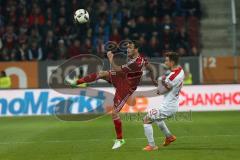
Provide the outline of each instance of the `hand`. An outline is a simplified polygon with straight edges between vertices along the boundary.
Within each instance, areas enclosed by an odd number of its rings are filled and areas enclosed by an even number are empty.
[[[161,77],[163,78],[160,80],[165,81],[166,79],[166,75],[162,75]]]
[[[170,70],[166,70],[168,71],[165,71],[164,75],[167,76],[172,72]]]
[[[107,56],[110,62],[114,61],[113,60],[113,56],[114,56],[112,52],[110,51],[108,51],[107,54]]]

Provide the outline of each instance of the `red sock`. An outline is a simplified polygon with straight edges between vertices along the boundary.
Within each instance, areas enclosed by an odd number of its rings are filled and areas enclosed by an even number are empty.
[[[122,139],[122,123],[120,118],[113,120],[115,126],[116,136],[117,134],[117,139]]]
[[[98,76],[97,73],[94,73],[90,74],[84,77],[79,79],[78,81],[77,79],[77,84],[87,83],[92,82],[98,80]]]

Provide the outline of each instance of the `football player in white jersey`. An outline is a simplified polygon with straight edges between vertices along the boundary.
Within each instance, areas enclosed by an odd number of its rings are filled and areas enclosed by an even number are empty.
[[[179,61],[179,56],[177,53],[173,52],[168,52],[165,57],[165,66],[171,71],[166,75],[164,75],[159,78],[159,84],[157,90],[157,94],[165,96],[164,97],[164,98],[160,105],[155,108],[150,109],[147,114],[144,118],[143,122],[144,124],[144,129],[145,135],[148,141],[148,145],[142,150],[148,151],[157,150],[158,148],[154,141],[152,124],[154,121],[166,137],[163,146],[167,146],[168,145],[172,142],[176,140],[176,138],[169,130],[164,121],[167,118],[172,116],[177,112],[179,104],[179,93],[182,87],[184,78],[184,71],[178,63]]]

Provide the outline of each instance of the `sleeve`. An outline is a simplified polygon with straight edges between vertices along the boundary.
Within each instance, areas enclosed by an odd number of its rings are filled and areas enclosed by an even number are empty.
[[[163,94],[167,92],[168,90],[161,82],[159,84],[158,82],[158,86],[157,89],[159,94]],[[162,78],[162,77],[161,76],[161,78]]]
[[[145,56],[144,58],[144,66],[148,65],[149,63],[147,58]]]
[[[178,83],[178,79],[176,78],[172,80],[170,79],[172,78],[170,78],[173,73],[172,73],[170,74],[169,74],[163,82],[168,89],[169,87],[169,89],[177,85]]]
[[[129,71],[134,71],[136,69],[137,65],[136,61],[129,61],[128,63],[121,66],[122,71],[126,73],[131,72]]]

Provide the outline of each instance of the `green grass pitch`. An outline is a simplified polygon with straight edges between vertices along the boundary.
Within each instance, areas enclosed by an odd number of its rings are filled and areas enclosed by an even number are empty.
[[[60,121],[52,116],[24,117],[6,117],[0,118],[0,160],[96,160],[148,160],[207,160],[225,160],[229,159],[234,160],[240,159],[240,114],[238,110],[233,112],[192,112],[192,119],[173,121],[175,120],[166,121],[170,129],[177,137],[177,141],[165,148],[160,148],[159,151],[147,152],[143,152],[142,149],[146,144],[141,121],[132,120],[130,121],[125,119],[123,123],[124,129],[124,134],[127,143],[123,147],[118,150],[111,150],[115,135],[112,122],[110,116],[106,116],[89,122],[72,122]],[[154,124],[154,136],[157,144],[163,143],[163,135]]]

